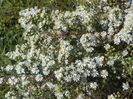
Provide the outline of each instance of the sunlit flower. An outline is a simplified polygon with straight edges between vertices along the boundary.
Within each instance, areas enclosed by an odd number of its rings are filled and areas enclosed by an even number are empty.
[[[129,88],[129,83],[127,82],[125,83],[123,83],[122,86],[123,90],[128,90]]]

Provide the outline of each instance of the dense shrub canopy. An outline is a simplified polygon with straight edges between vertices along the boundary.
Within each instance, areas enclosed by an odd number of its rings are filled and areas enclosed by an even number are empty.
[[[113,6],[108,0],[86,0],[85,4],[81,4],[77,3],[71,9],[67,9],[63,10],[58,8],[47,9],[46,7],[38,8],[39,7],[28,8],[20,11],[19,16],[20,14],[19,22],[24,30],[23,36],[25,43],[21,45],[16,45],[16,51],[8,52],[6,55],[13,60],[13,64],[8,65],[4,68],[1,67],[1,71],[8,76],[0,78],[0,83],[6,82],[10,87],[9,92],[4,96],[7,98],[13,97],[16,98],[21,98],[28,99],[26,98],[40,99],[44,98],[49,99],[72,99],[76,98],[80,99],[84,99],[88,97],[92,97],[105,96],[118,92],[122,93],[127,91],[131,94],[133,85],[132,81],[133,67],[132,49],[133,45],[132,41],[133,39],[133,3],[129,0],[126,2],[124,1],[120,3],[115,2]]]

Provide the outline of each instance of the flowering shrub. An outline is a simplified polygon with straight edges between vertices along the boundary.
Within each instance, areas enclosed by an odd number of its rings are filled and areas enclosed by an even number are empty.
[[[75,98],[80,99],[84,99],[88,97],[106,96],[111,94],[114,92],[121,91],[121,89],[125,92],[129,91],[132,92],[133,80],[132,82],[133,66],[132,50],[133,44],[132,42],[133,38],[132,34],[133,32],[133,4],[130,0],[119,5],[115,6],[111,6],[107,0],[101,0],[95,4],[89,0],[86,0],[86,5],[81,5],[77,4],[73,10],[64,10],[64,11],[57,9],[50,10],[45,8],[38,8],[36,7],[23,10],[19,12],[20,17],[19,22],[24,30],[23,36],[25,43],[21,45],[16,45],[16,51],[8,52],[6,55],[13,60],[13,64],[8,65],[4,68],[1,68],[2,72],[7,74],[6,79],[3,77],[0,78],[0,82],[1,84],[5,82],[10,86],[10,90],[5,96],[5,98],[11,98],[37,99],[41,99],[45,97],[47,99],[73,99]]]

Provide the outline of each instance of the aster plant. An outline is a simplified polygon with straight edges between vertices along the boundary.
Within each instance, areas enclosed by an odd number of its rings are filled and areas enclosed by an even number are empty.
[[[123,1],[119,0],[112,4],[111,1],[113,0],[85,0],[85,4],[76,3],[72,9],[68,10],[69,9],[62,10],[58,8],[48,9],[44,7],[42,8],[35,7],[22,10],[19,14],[20,15],[19,22],[24,30],[23,36],[25,43],[21,45],[16,45],[16,50],[6,54],[9,58],[13,60],[13,63],[8,65],[5,67],[1,67],[1,71],[7,75],[6,78],[2,77],[0,79],[1,84],[6,82],[10,87],[9,91],[5,94],[5,98],[26,99],[44,99],[42,98],[51,99],[87,99],[90,97],[94,99],[98,97],[104,98],[114,93],[120,92],[123,96],[127,97],[132,95],[133,89],[133,82],[132,78],[133,70],[133,61],[132,54],[133,42],[132,44],[133,36],[133,4],[132,0]]]

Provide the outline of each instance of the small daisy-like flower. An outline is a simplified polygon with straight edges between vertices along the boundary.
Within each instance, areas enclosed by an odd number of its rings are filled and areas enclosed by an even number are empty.
[[[105,78],[109,75],[108,74],[107,70],[102,70],[101,73],[101,77]]]
[[[14,85],[18,82],[18,79],[13,76],[9,78],[8,81],[9,84]]]
[[[42,81],[43,80],[43,76],[40,74],[39,74],[35,77],[36,81]]]
[[[97,82],[93,82],[91,83],[90,84],[90,88],[94,89],[95,91],[97,87],[98,87]]]
[[[127,82],[125,83],[123,83],[122,86],[123,90],[128,90],[129,88],[129,83]]]

